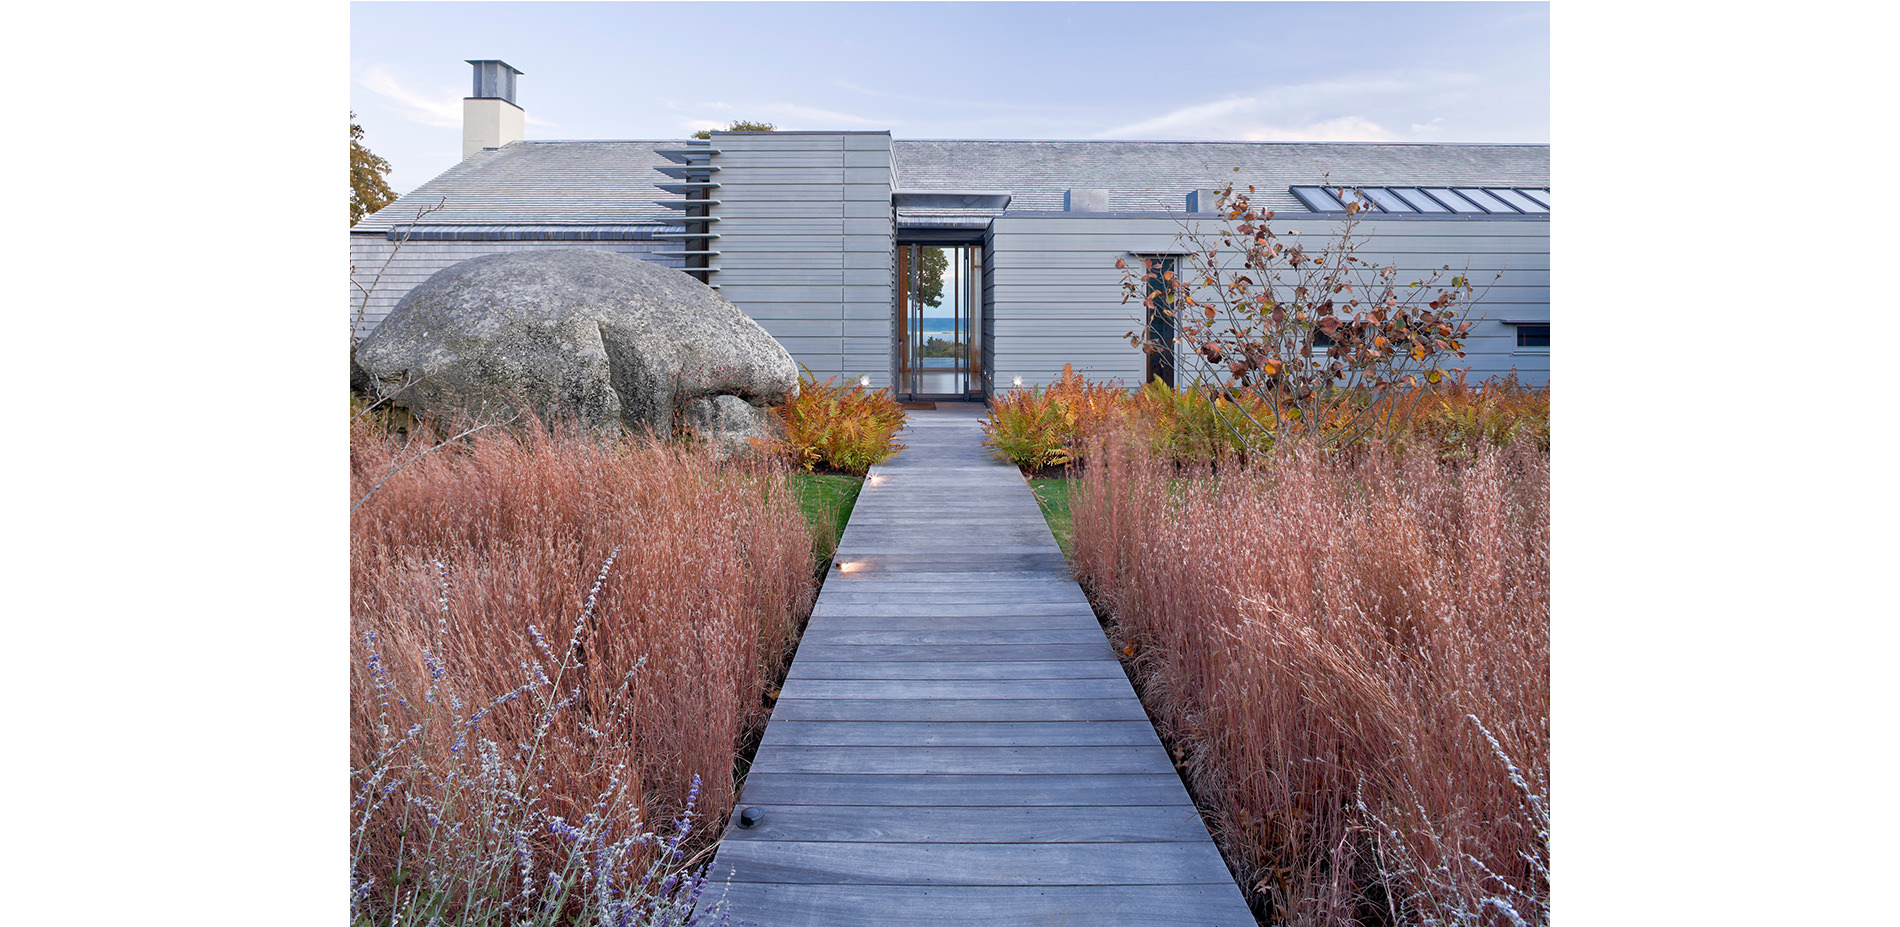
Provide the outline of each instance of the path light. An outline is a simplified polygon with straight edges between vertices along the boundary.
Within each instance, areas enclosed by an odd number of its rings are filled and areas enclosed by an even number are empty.
[[[762,809],[753,806],[744,808],[741,812],[739,818],[739,826],[743,829],[749,829],[755,827],[764,817]]]
[[[861,568],[861,564],[857,562],[840,562],[838,565],[840,572],[845,573],[855,572]]]
[[[859,385],[864,388],[869,388],[871,385],[871,381],[867,374],[860,377]]]
[[[1013,386],[1016,388],[1022,388],[1022,377],[1019,375],[1013,378]]]

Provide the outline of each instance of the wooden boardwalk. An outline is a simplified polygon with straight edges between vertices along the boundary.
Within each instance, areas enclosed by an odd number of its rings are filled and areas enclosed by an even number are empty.
[[[861,493],[741,796],[739,807],[763,813],[754,827],[731,826],[716,857],[709,895],[725,895],[734,922],[765,927],[853,927],[857,925],[1254,925],[1252,918],[1017,470],[992,459],[980,444],[981,405],[947,404],[911,415],[901,455],[875,469]]]

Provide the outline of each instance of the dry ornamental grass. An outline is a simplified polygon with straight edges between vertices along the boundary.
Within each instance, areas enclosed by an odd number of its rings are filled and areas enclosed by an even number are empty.
[[[812,600],[811,537],[784,474],[719,468],[703,453],[651,443],[553,435],[536,425],[517,435],[490,430],[417,458],[380,486],[351,518],[352,633],[353,910],[360,921],[393,921],[405,906],[477,923],[639,909],[635,923],[670,923],[691,913],[680,868],[719,833],[734,796],[734,757],[743,738],[764,724],[763,689],[781,671],[791,641]],[[359,425],[352,435],[353,500],[422,448]],[[700,821],[661,837],[662,823],[679,820],[691,801]]]
[[[1076,566],[1093,593],[1114,615],[1116,643],[1133,656],[1148,707],[1175,748],[1229,860],[1275,924],[1542,924],[1548,922],[1549,538],[1548,456],[1528,436],[1501,447],[1485,444],[1449,462],[1429,453],[1275,454],[1210,475],[1155,456],[1149,445],[1129,440],[1100,447],[1072,496]]]

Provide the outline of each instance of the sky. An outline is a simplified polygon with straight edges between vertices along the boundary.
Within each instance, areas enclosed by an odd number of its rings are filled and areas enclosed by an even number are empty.
[[[1545,3],[1150,3],[358,2],[350,4],[350,104],[370,149],[391,163],[390,187],[404,194],[460,161],[462,99],[471,93],[469,59],[501,59],[521,71],[517,100],[526,113],[528,139],[670,139],[744,119],[804,130],[889,130],[898,138],[989,138],[1494,142],[1550,142],[1550,20]]]

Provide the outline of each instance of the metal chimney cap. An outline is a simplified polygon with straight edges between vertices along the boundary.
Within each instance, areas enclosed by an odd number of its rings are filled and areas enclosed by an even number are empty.
[[[502,61],[494,59],[469,59],[465,61],[473,66],[473,86],[472,99],[499,99],[516,106],[516,77],[525,73]]]

